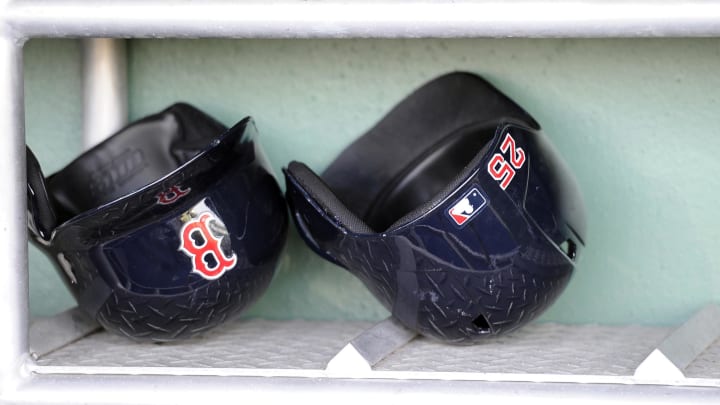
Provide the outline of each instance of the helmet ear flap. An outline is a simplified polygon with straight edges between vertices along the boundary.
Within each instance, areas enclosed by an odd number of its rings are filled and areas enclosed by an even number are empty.
[[[342,267],[347,267],[328,251],[322,248],[322,244],[342,238],[349,232],[364,234],[370,234],[375,233],[368,225],[353,213],[336,195],[321,178],[303,163],[292,161],[284,171],[287,186],[286,195],[286,200],[290,208],[294,222],[299,233],[308,246],[320,256]]]
[[[326,217],[333,218],[340,227],[345,228],[349,231],[360,234],[367,234],[376,233],[366,223],[353,212],[348,207],[320,177],[304,164],[299,162],[293,161],[288,166],[285,172],[287,177],[293,179],[293,183],[316,202],[322,210]]]
[[[37,159],[29,147],[26,146],[27,191],[28,226],[33,234],[45,240],[49,240],[52,232],[55,228],[57,224],[57,218],[49,199],[46,186],[45,178]]]

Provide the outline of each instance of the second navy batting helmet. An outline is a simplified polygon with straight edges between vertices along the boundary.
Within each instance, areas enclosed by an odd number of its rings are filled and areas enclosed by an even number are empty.
[[[380,122],[343,151],[319,177],[303,163],[291,162],[285,171],[288,203],[300,233],[313,251],[355,274],[400,322],[422,334],[449,342],[466,343],[515,329],[541,314],[566,287],[585,242],[585,216],[583,202],[573,175],[529,114],[483,79],[468,73],[453,73],[431,81],[401,102]]]

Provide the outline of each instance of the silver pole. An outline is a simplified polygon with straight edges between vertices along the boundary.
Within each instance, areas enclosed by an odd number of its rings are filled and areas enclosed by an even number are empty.
[[[99,38],[92,38],[83,40],[83,131],[83,145],[87,149],[97,144],[119,129],[127,123],[128,114],[127,93],[127,69],[125,40],[121,39]]]
[[[0,39],[0,120],[0,174],[0,193],[4,196],[0,200],[0,208],[4,216],[0,224],[0,393],[13,387],[20,376],[21,367],[28,355],[28,271],[26,225],[26,172],[25,157],[23,80],[22,61],[22,45],[16,40],[5,33]]]

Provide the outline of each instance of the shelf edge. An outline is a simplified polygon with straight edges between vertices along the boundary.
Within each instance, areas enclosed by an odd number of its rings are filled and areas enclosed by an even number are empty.
[[[698,0],[675,2],[656,0],[633,2],[605,0],[549,1],[531,0],[470,0],[451,2],[441,0],[413,1],[313,1],[285,0],[240,2],[219,0],[212,1],[152,0],[143,1],[123,0],[110,2],[97,0],[16,0],[4,8],[4,18],[18,34],[27,37],[182,37],[277,38],[346,38],[350,37],[397,38],[432,37],[697,37],[720,36],[720,3]]]

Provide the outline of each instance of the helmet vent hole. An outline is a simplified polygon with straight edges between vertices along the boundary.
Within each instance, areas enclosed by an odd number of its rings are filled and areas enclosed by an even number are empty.
[[[485,333],[489,333],[491,330],[490,325],[486,318],[482,315],[479,315],[478,317],[473,320],[473,324],[480,332]]]
[[[574,261],[576,257],[576,245],[572,240],[568,239],[560,244],[560,247],[562,251],[566,254],[568,258]]]

